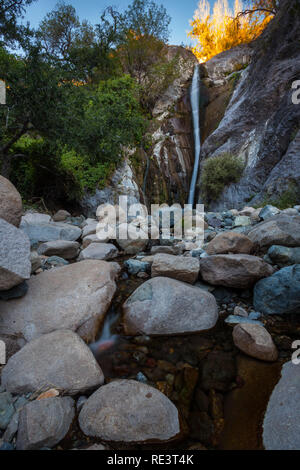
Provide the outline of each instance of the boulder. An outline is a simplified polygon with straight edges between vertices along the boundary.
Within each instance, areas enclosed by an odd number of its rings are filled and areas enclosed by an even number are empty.
[[[46,400],[38,401],[34,401],[27,404],[21,409],[19,416],[19,423],[16,448],[19,450],[38,450],[46,447],[51,448],[58,444],[67,434],[70,428],[75,415],[73,398],[67,397],[62,398],[50,398]]]
[[[47,223],[37,223],[29,222],[23,217],[20,227],[28,236],[32,243],[54,241],[60,240],[64,240],[75,241],[79,239],[81,235],[81,229],[73,225],[62,223],[51,222]]]
[[[234,344],[242,351],[246,354],[252,357],[266,361],[272,362],[277,360],[278,356],[278,352],[270,334],[268,332],[263,326],[253,324],[246,323],[242,324],[235,325],[233,332],[233,336]]]
[[[95,234],[96,234],[97,227],[98,225],[98,221],[96,220],[90,220],[88,224],[84,226],[82,233],[82,236],[83,238],[90,235]]]
[[[263,425],[263,443],[266,450],[299,450],[300,446],[300,405],[299,396],[300,392],[299,388],[300,384],[300,366],[289,362],[283,366],[280,380],[274,389],[268,404]]]
[[[237,254],[233,255],[215,255],[202,259],[200,263],[200,272],[203,279],[210,284],[214,285],[218,285],[235,288],[249,288],[260,279],[271,275],[275,271],[272,267],[260,258],[254,256],[241,254]]]
[[[2,384],[6,390],[14,394],[23,394],[46,391],[53,387],[69,395],[75,395],[95,388],[103,384],[104,380],[103,374],[92,353],[88,347],[78,335],[69,330],[60,330],[42,336],[32,341],[26,345],[18,352],[8,360],[7,364],[2,371]]]
[[[292,247],[300,246],[300,216],[291,216],[284,214],[280,214],[257,225],[248,232],[248,236],[257,247],[263,251],[267,251],[268,248],[273,245],[278,245]]]
[[[93,394],[84,405],[79,416],[79,421],[80,427],[86,436],[91,436],[99,438],[105,441],[126,442],[168,441],[180,434],[180,425],[178,412],[175,406],[166,396],[156,389],[145,384],[132,380],[116,380],[102,387]]]
[[[81,252],[79,256],[79,260],[89,260],[87,259],[96,260],[111,260],[117,257],[119,253],[117,248],[112,244],[100,243],[91,243],[89,246],[82,251]]]
[[[262,279],[255,285],[253,303],[256,310],[265,314],[279,314],[300,313],[300,264],[287,267],[280,270],[267,279]]]
[[[76,258],[78,255],[80,246],[78,242],[75,242],[63,240],[53,241],[44,243],[39,246],[38,251],[38,255],[53,256],[58,256],[64,259],[69,260]]]
[[[251,254],[254,248],[252,241],[246,236],[236,232],[231,231],[218,234],[212,241],[210,241],[206,248],[206,252],[210,255],[219,254],[225,254],[229,253],[240,254]]]
[[[65,221],[68,217],[71,217],[71,214],[68,212],[64,210],[59,210],[59,211],[55,213],[52,219],[55,222],[61,222]]]
[[[199,274],[200,267],[200,263],[198,259],[189,257],[168,255],[169,254],[156,254],[154,258],[151,271],[152,277],[156,277],[161,276],[176,279],[180,281],[189,283],[194,284],[198,278]]]
[[[103,240],[98,238],[97,234],[92,234],[83,238],[82,244],[82,248],[84,249],[88,247],[91,243],[108,243],[110,239],[109,236],[107,239]]]
[[[288,266],[295,264],[300,264],[300,247],[293,248],[291,247],[287,247],[276,245],[272,245],[269,249],[267,254],[271,261],[273,263],[280,267]]]
[[[259,215],[260,219],[265,220],[266,220],[279,214],[280,212],[280,210],[274,206],[270,205],[266,205],[260,212]]]
[[[21,197],[19,193],[13,184],[7,179],[0,175],[0,217],[10,224],[19,227],[21,221],[22,213],[22,201]]]
[[[51,222],[51,217],[50,215],[36,212],[29,212],[28,210],[22,218],[21,222],[23,225],[28,224],[36,225],[47,224]]]
[[[89,260],[45,272],[33,277],[28,281],[29,293],[23,298],[6,302],[0,301],[0,334],[9,335],[13,337],[23,337],[27,342],[41,335],[60,329],[69,329],[75,331],[87,341],[93,341],[108,309],[116,289],[115,279],[119,269],[117,263],[108,263],[103,261]]]
[[[251,221],[250,217],[246,216],[237,216],[239,217],[235,217],[234,222],[234,227],[244,227],[250,225],[251,225]]]
[[[28,237],[20,230],[13,225],[10,224],[3,219],[0,219],[0,291],[8,290],[20,284],[25,280],[30,278],[31,271],[30,252],[30,243]]]
[[[162,254],[176,255],[180,254],[180,250],[181,251],[179,247],[167,246],[153,246],[151,249],[151,255]]]
[[[155,277],[142,284],[129,298],[123,306],[124,316],[124,327],[126,335],[158,335],[179,334],[195,332],[209,329],[214,327],[218,318],[218,310],[216,301],[213,295],[201,289],[176,280],[164,277]]]
[[[124,264],[125,268],[127,269],[128,273],[132,275],[136,275],[140,273],[145,273],[150,272],[151,268],[151,264],[150,263],[137,260],[133,259],[128,259]]]

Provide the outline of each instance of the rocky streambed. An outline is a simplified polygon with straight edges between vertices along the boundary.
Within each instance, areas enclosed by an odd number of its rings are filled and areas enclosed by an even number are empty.
[[[6,203],[0,203],[0,275],[0,340],[6,344],[7,362],[1,369],[0,408],[0,444],[2,449],[213,449],[296,449],[299,418],[294,396],[299,396],[299,366],[291,362],[293,342],[299,339],[300,330],[299,311],[300,307],[299,276],[300,219],[299,206],[282,211],[270,206],[258,209],[250,208],[205,214],[205,243],[170,240],[106,240],[100,243],[96,235],[97,220],[73,217],[64,210],[54,215],[29,212],[22,214],[22,205],[15,189],[1,177]],[[137,219],[136,224],[147,230],[148,221]]]

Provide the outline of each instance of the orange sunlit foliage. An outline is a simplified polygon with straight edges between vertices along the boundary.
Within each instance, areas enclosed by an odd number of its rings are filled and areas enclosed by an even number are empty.
[[[200,62],[205,62],[217,54],[240,44],[249,42],[258,37],[271,19],[273,15],[258,12],[254,15],[236,16],[244,9],[241,0],[235,0],[234,12],[228,5],[228,0],[216,0],[213,9],[212,15],[210,5],[208,0],[200,0],[198,6],[191,24],[192,29],[189,33],[189,36],[197,41],[197,45],[192,50]]]

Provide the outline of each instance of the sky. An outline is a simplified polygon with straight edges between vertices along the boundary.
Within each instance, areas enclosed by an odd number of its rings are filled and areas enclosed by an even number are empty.
[[[189,23],[193,16],[198,4],[198,0],[158,0],[156,3],[163,4],[172,19],[170,27],[171,35],[169,40],[170,44],[181,44],[188,45],[192,44],[191,39],[186,35],[190,28]],[[76,9],[77,13],[81,19],[88,19],[92,24],[96,24],[99,17],[99,13],[107,6],[112,5],[116,7],[121,11],[125,9],[131,1],[129,0],[66,0],[66,3],[72,4]],[[29,21],[32,27],[37,27],[39,23],[43,18],[47,12],[51,11],[55,6],[58,0],[38,0],[28,8],[25,17],[25,21]],[[214,0],[210,0],[210,4],[214,4]]]

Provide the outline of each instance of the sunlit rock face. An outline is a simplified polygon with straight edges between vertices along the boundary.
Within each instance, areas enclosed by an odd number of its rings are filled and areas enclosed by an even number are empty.
[[[257,41],[252,43],[253,51],[250,65],[242,71],[224,116],[216,129],[206,140],[202,148],[202,165],[204,160],[224,153],[228,153],[241,157],[245,165],[244,173],[239,182],[226,187],[218,201],[214,201],[211,205],[212,211],[227,208],[243,208],[250,199],[252,204],[258,205],[266,196],[275,198],[292,187],[295,191],[300,190],[299,175],[300,169],[299,150],[300,106],[292,103],[292,83],[300,74],[300,50],[298,46],[300,37],[300,10],[297,0],[282,1],[282,8]],[[218,80],[222,68],[218,59],[224,60],[225,66],[228,61],[226,52],[213,59],[213,66],[207,64],[208,79]]]

